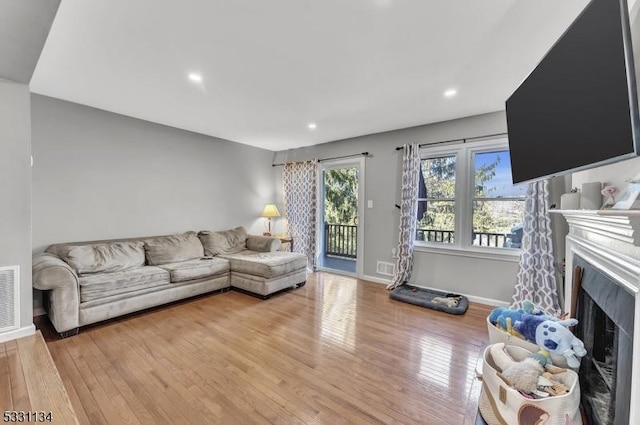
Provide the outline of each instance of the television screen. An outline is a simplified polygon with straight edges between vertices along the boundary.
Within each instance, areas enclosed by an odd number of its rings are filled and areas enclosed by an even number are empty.
[[[592,0],[580,15],[506,102],[506,110],[513,182],[518,183],[570,172],[627,158],[638,154],[634,136],[638,128],[637,99],[627,6],[625,0]]]

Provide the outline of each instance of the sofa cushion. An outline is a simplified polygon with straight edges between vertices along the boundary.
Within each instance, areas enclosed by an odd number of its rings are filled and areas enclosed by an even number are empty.
[[[182,234],[178,234],[147,239],[144,242],[144,248],[146,253],[146,257],[149,265],[158,265],[174,263],[202,257],[204,254],[203,246],[195,232],[191,231]]]
[[[202,258],[181,262],[165,264],[158,266],[170,272],[170,281],[173,283],[219,275],[229,273],[230,269],[229,261],[225,259],[213,257],[206,257]]]
[[[130,241],[126,242],[100,243],[95,243],[83,245],[65,244],[55,244],[50,246],[46,251],[56,255],[72,267],[79,275],[92,273],[115,272],[144,266],[145,262],[145,257],[143,243],[139,241]]]
[[[231,254],[246,250],[246,245],[247,233],[245,228],[241,226],[231,230],[214,232],[210,231],[200,231],[198,234],[204,248],[205,255],[212,256],[223,254]]]
[[[248,235],[246,242],[246,248],[249,250],[263,252],[279,251],[282,247],[281,239],[274,237],[261,236],[253,235]]]
[[[227,258],[230,262],[231,271],[243,273],[262,277],[268,279],[285,275],[298,270],[305,270],[307,266],[307,257],[303,254],[279,251],[271,252],[258,252],[247,250],[237,253],[223,255],[223,258]]]
[[[85,302],[106,297],[140,290],[168,284],[170,280],[169,272],[159,267],[147,266],[111,273],[102,273],[80,276],[78,280],[80,287],[80,301]]]

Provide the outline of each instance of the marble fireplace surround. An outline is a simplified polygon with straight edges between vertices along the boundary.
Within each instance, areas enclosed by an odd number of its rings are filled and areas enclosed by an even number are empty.
[[[561,213],[565,218],[569,226],[569,232],[566,238],[566,278],[564,288],[565,299],[564,311],[571,311],[574,257],[579,256],[615,281],[635,297],[634,324],[633,359],[631,386],[631,403],[629,415],[629,424],[640,424],[640,337],[640,300],[638,296],[640,289],[640,211],[636,210],[625,211],[617,210],[555,210],[554,213]]]

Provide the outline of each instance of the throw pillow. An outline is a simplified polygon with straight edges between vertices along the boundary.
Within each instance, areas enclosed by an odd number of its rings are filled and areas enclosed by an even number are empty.
[[[246,250],[246,245],[247,233],[245,228],[241,226],[231,230],[215,232],[207,231],[202,231],[197,234],[204,247],[205,254],[211,256],[223,254],[231,254]]]
[[[46,251],[57,255],[71,266],[79,275],[92,273],[113,272],[144,266],[145,260],[143,245],[141,241],[130,242],[99,243],[83,245],[55,244]]]
[[[178,234],[153,238],[144,241],[144,247],[147,259],[149,265],[159,265],[184,261],[204,256],[203,246],[194,231],[190,231],[182,234]]]

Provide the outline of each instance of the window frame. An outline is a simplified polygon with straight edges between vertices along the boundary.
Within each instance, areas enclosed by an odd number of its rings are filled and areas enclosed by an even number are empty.
[[[521,248],[513,248],[478,246],[472,245],[472,232],[464,229],[472,229],[473,223],[473,202],[475,198],[474,184],[475,180],[475,154],[504,150],[509,150],[507,137],[500,137],[475,141],[463,140],[449,144],[433,146],[422,146],[421,151],[421,160],[446,156],[455,156],[456,160],[455,177],[456,181],[454,211],[454,243],[428,242],[414,239],[414,246],[417,251],[455,255],[459,256],[517,262],[521,252]],[[518,200],[522,198],[514,198]]]
[[[422,201],[427,203],[427,208],[429,202],[432,201],[436,202],[439,201],[449,201],[454,203],[454,241],[458,233],[457,228],[457,223],[456,219],[458,211],[456,206],[459,200],[458,186],[459,188],[458,179],[458,171],[459,155],[457,151],[452,151],[448,150],[444,151],[440,151],[424,157],[421,149],[421,167],[422,165],[422,160],[432,159],[436,159],[444,157],[453,157],[455,162],[455,179],[454,198],[418,198],[418,202]],[[451,246],[455,246],[455,243],[433,242],[429,242],[415,239],[416,242],[425,242],[430,245],[432,244],[436,246],[442,245]]]

